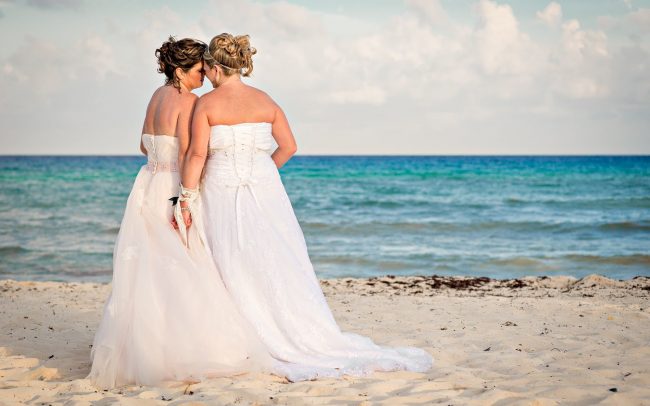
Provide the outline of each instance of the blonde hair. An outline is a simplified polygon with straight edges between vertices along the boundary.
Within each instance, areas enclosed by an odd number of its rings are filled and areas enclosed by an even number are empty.
[[[236,73],[240,73],[244,76],[250,76],[253,70],[252,56],[257,53],[256,49],[250,46],[249,35],[244,35],[234,36],[228,33],[223,33],[213,37],[204,53],[204,60],[211,68],[219,64],[224,70],[224,75],[229,76]]]

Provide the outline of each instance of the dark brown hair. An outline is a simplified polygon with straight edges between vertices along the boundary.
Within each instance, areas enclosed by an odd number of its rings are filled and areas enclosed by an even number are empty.
[[[205,43],[194,39],[186,38],[176,41],[174,37],[170,36],[168,40],[164,42],[160,48],[156,49],[155,54],[158,60],[158,73],[164,73],[166,77],[165,84],[174,86],[180,91],[180,84],[175,72],[176,68],[180,68],[187,73],[196,63],[201,62],[205,51],[207,47]]]

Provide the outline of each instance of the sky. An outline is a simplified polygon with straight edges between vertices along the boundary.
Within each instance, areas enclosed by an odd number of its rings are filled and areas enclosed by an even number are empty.
[[[145,109],[152,92],[164,82],[157,69],[154,51],[170,35],[208,40],[221,33],[249,34],[256,50],[253,76],[244,81],[269,93],[286,112],[299,146],[299,154],[433,154],[650,154],[650,0],[583,0],[561,1],[513,0],[295,1],[255,0],[137,1],[71,0],[0,0],[0,154],[137,155]],[[198,95],[212,90],[207,80]]]

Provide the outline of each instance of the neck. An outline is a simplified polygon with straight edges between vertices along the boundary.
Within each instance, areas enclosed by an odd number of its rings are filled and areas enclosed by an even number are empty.
[[[183,92],[191,92],[191,88],[190,90],[183,82],[180,82],[179,85],[182,93]]]
[[[218,85],[219,87],[227,85],[229,85],[237,83],[242,83],[241,79],[239,74],[233,74],[233,75],[225,77]]]

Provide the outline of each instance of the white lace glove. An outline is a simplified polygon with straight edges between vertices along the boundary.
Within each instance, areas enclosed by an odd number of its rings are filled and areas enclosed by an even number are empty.
[[[178,225],[181,238],[184,245],[188,246],[187,228],[184,221],[182,214],[181,202],[187,202],[187,208],[193,220],[196,215],[196,209],[195,202],[199,195],[199,188],[191,189],[185,188],[181,183],[180,188],[178,201],[174,211],[174,216]]]

